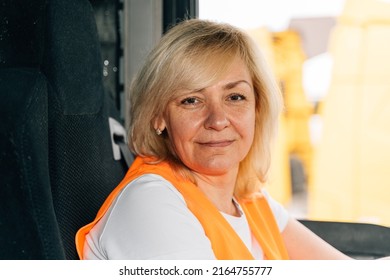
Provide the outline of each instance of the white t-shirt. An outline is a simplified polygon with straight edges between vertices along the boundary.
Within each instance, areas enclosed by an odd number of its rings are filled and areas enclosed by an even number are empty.
[[[178,190],[168,181],[158,175],[146,174],[129,183],[116,198],[105,215],[94,227],[86,237],[86,242],[84,246],[84,253],[85,259],[128,259],[139,260],[156,259],[160,260],[167,259],[177,259],[182,260],[197,259],[206,260],[215,258],[210,242],[205,233],[201,224],[194,215],[187,207],[185,200]],[[246,217],[241,209],[241,217],[232,216],[222,213],[241,238],[256,259],[263,259],[263,253],[259,245],[252,235]],[[267,192],[263,190],[273,212],[281,232],[285,229],[288,219],[288,213],[282,206],[271,198]]]

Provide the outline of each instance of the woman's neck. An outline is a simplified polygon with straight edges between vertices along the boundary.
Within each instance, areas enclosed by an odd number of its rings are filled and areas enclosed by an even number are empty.
[[[236,181],[237,172],[231,172],[226,174],[215,176],[199,174],[195,173],[194,175],[197,185],[200,189],[206,196],[217,208],[220,211],[233,216],[240,216],[240,213],[233,201],[234,190]]]

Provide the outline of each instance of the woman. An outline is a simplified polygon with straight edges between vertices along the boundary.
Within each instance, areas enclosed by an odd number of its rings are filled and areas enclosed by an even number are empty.
[[[262,187],[267,182],[267,174],[270,163],[270,145],[277,128],[278,117],[281,110],[281,96],[255,45],[245,33],[229,25],[200,20],[188,20],[172,28],[149,55],[144,66],[132,83],[129,135],[131,150],[138,156],[124,179],[108,198],[100,210],[95,221],[81,229],[77,234],[76,241],[79,254],[82,259],[294,259],[349,259],[345,255],[336,250],[289,216],[284,208],[272,199]]]

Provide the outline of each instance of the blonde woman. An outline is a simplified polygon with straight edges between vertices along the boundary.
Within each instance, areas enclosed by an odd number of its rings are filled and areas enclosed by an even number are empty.
[[[138,156],[124,179],[107,199],[93,222],[79,230],[76,238],[77,248],[81,259],[348,259],[348,257],[329,245],[291,217],[279,203],[272,199],[263,187],[266,182],[271,159],[270,146],[276,131],[282,104],[280,93],[256,46],[244,32],[230,25],[195,19],[182,22],[169,31],[149,55],[144,65],[133,82],[130,92],[131,101],[129,135],[131,151]]]

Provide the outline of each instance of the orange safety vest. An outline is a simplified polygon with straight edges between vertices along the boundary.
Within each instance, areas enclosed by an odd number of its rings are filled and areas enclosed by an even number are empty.
[[[149,158],[137,157],[122,181],[113,191],[108,197],[100,209],[94,221],[83,227],[76,233],[76,246],[80,259],[84,259],[83,250],[86,236],[95,224],[103,217],[118,194],[128,183],[145,174],[155,174],[161,176],[173,184],[183,196],[189,209],[197,218],[202,225],[206,235],[209,239],[211,243],[213,251],[217,259],[229,260],[246,260],[253,259],[252,255],[240,238],[216,207],[212,204],[198,187],[188,180],[178,175],[167,162],[162,162],[158,164],[147,164]],[[288,254],[273,214],[264,196],[260,195],[248,201],[239,201],[240,204],[246,216],[252,233],[262,248],[264,252],[266,259],[289,259]]]

